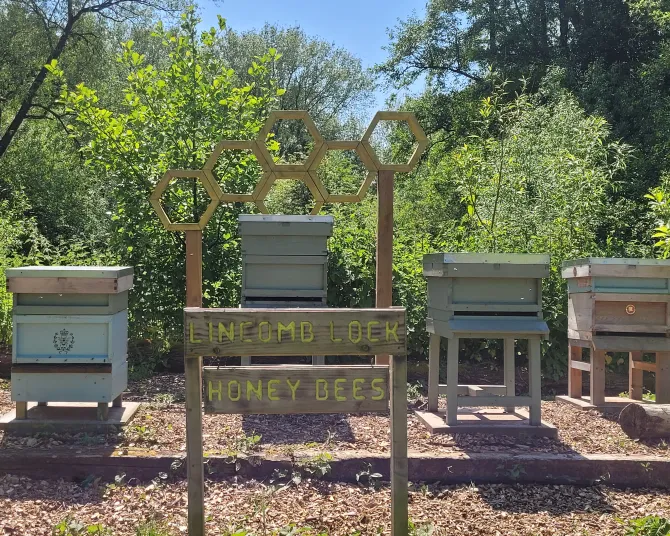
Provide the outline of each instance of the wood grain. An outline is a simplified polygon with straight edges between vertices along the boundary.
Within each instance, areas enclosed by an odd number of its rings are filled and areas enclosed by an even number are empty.
[[[407,536],[408,532],[408,459],[407,408],[407,359],[403,356],[392,355],[390,359],[390,370],[391,392],[390,411],[391,445],[390,461],[391,481],[391,536]]]
[[[392,277],[393,255],[393,203],[394,171],[379,171],[377,183],[378,195],[378,209],[377,213],[378,219],[376,256],[376,308],[392,307]],[[379,365],[389,364],[389,355],[381,352],[375,357],[375,363]]]
[[[630,437],[635,439],[666,438],[670,438],[670,404],[641,404],[633,403],[626,406],[621,412],[619,418],[619,422],[623,431]]]
[[[406,340],[405,309],[396,308],[384,310],[368,309],[211,309],[186,308],[185,313],[185,357],[210,356],[276,356],[327,355],[372,355],[376,353],[389,353],[406,356]]]
[[[582,363],[582,347],[573,344],[569,344],[568,351],[569,368],[568,375],[568,396],[581,399],[583,390],[583,381],[582,370],[579,369],[573,366],[574,363]]]
[[[14,293],[29,293],[33,294],[40,293],[69,294],[114,294],[126,291],[132,287],[133,275],[116,278],[95,278],[47,277],[43,278],[29,277],[21,277],[9,278],[7,281],[7,291]]]
[[[638,366],[642,361],[643,353],[639,351],[635,352],[629,352],[629,398],[633,400],[642,400],[643,390],[643,370]]]
[[[320,366],[308,365],[304,366],[238,367],[204,367],[203,372],[205,399],[205,413],[252,414],[331,413],[387,412],[388,408],[389,393],[388,366]]]

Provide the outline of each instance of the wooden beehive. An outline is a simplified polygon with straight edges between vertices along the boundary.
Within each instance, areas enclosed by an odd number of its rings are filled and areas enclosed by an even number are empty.
[[[454,331],[467,332],[467,325],[480,328],[486,327],[486,332],[514,331],[514,325],[523,325],[519,331],[540,329],[545,331],[546,325],[542,320],[542,278],[549,276],[549,255],[521,254],[455,253],[438,253],[424,256],[423,271],[428,287],[428,330],[449,338]]]
[[[7,269],[7,291],[13,294],[12,400],[19,402],[37,401],[44,402],[91,402],[108,403],[120,396],[127,386],[128,291],[132,285],[133,269],[129,267],[48,267],[37,266]]]
[[[659,335],[666,336],[670,325],[668,304],[670,300],[670,261],[643,259],[587,258],[563,262],[562,275],[568,282],[568,335],[569,339],[590,340],[593,336],[606,335]]]
[[[327,290],[327,238],[332,235],[333,221],[332,216],[240,215],[239,221],[242,255],[242,306],[247,307],[273,306],[277,307],[298,306],[325,306]]]

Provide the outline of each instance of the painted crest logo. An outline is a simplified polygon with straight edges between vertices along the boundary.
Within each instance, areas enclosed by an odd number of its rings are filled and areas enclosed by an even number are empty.
[[[53,342],[56,349],[61,354],[67,354],[73,348],[74,344],[74,335],[70,332],[65,329],[63,329],[54,334]]]
[[[636,310],[635,305],[629,304],[631,305],[627,305],[625,310],[628,315],[632,315],[635,314]]]

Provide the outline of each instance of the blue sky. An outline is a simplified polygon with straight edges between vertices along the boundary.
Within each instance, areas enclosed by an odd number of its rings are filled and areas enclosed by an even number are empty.
[[[242,31],[262,27],[266,22],[283,26],[300,25],[309,36],[317,36],[324,40],[346,49],[361,59],[365,67],[370,67],[386,59],[386,54],[382,47],[388,44],[387,28],[395,26],[399,19],[404,20],[415,10],[422,15],[426,0],[222,0],[216,2],[209,0],[201,0],[199,3],[204,25],[208,27],[216,24],[216,15],[221,14],[233,30]],[[383,109],[385,99],[390,91],[382,88],[377,92],[375,109]],[[413,87],[414,92],[421,88]]]

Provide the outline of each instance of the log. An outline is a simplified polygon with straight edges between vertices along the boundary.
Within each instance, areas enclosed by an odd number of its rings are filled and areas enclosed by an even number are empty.
[[[631,403],[622,410],[619,417],[619,422],[624,432],[630,437],[636,439],[665,438],[670,438],[670,404],[645,404]]]

